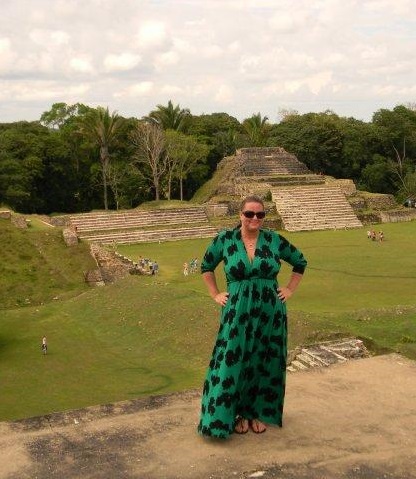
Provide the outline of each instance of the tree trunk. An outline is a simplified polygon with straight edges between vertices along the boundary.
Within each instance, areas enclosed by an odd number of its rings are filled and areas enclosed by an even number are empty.
[[[159,186],[159,180],[158,178],[154,178],[155,196],[155,200],[158,201],[159,201],[160,197]]]
[[[109,161],[108,152],[108,148],[105,146],[101,146],[100,150],[100,154],[102,166],[103,179],[104,199],[104,207],[107,212],[108,209],[108,205],[107,184],[107,173]]]
[[[103,163],[102,173],[103,177],[103,181],[104,205],[105,210],[108,210],[108,206],[107,189],[107,177],[104,165]]]
[[[180,177],[180,200],[183,201],[183,179],[184,178]]]

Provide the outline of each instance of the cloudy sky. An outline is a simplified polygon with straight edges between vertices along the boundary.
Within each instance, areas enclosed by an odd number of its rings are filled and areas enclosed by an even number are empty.
[[[350,116],[368,121],[376,110],[416,101],[416,10],[413,0],[11,0],[2,3],[0,22],[0,122],[37,119],[56,102],[77,103],[107,106],[125,116],[140,117],[150,112],[157,104],[167,104],[169,99],[196,114],[225,111],[241,120],[258,112],[276,123],[281,109],[294,109],[302,113],[330,109],[343,116]]]

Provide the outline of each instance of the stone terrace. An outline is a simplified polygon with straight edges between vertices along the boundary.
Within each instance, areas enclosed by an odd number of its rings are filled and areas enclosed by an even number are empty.
[[[338,186],[325,186],[282,187],[272,190],[272,198],[281,217],[286,230],[291,231],[315,230],[330,229],[338,229],[362,227],[362,223],[358,219],[344,194]]]
[[[253,192],[269,190],[276,205],[276,209],[282,220],[284,228],[289,231],[353,228],[362,226],[339,185],[334,185],[322,175],[318,175],[313,173],[293,155],[278,146],[268,148],[243,148],[237,151],[235,157],[238,161],[239,167],[235,183],[245,195]]]
[[[210,226],[204,208],[198,207],[191,207],[187,208],[158,209],[146,210],[130,210],[123,212],[102,212],[74,215],[70,217],[71,226],[76,229],[79,238],[102,243],[130,243],[178,240],[190,238],[211,237],[215,235],[217,231],[214,227]]]
[[[117,243],[122,244],[148,242],[169,241],[210,237],[214,237],[218,232],[215,227],[209,225],[205,226],[182,228],[144,230],[135,230],[123,232],[102,232],[95,234],[84,234],[80,236],[80,238],[99,243],[106,244]]]
[[[237,150],[236,157],[239,161],[240,167],[240,181],[244,179],[250,182],[254,181],[265,182],[273,186],[283,184],[317,184],[324,183],[325,179],[323,176],[314,174],[302,163],[295,157],[282,148],[243,148]]]

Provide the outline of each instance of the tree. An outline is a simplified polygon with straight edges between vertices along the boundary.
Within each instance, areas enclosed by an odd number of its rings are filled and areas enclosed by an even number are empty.
[[[166,145],[165,134],[159,125],[154,123],[138,122],[136,126],[130,134],[130,138],[135,150],[134,156],[137,164],[140,164],[144,166],[142,173],[151,183],[154,189],[155,195],[155,200],[160,200],[160,191],[161,179],[167,170],[168,164],[168,157],[165,149]]]
[[[99,107],[90,111],[82,118],[80,131],[88,138],[99,148],[99,156],[101,164],[104,199],[104,209],[108,210],[108,195],[107,188],[108,170],[110,162],[110,148],[116,146],[123,129],[124,119],[115,112],[110,113],[108,108]]]
[[[385,193],[391,193],[392,189],[391,172],[389,162],[384,156],[375,155],[371,163],[366,165],[362,172],[359,185],[359,188],[365,190],[372,192]]]
[[[190,113],[189,109],[181,109],[179,104],[174,106],[170,99],[167,106],[157,105],[157,109],[151,112],[148,116],[144,118],[147,121],[151,121],[156,123],[165,130],[185,131],[188,124]]]
[[[248,118],[243,121],[243,127],[248,137],[249,142],[249,146],[258,147],[264,146],[267,144],[267,140],[269,136],[270,129],[270,125],[268,123],[268,116],[262,117],[260,113],[257,113]]]
[[[173,174],[179,181],[180,191],[180,200],[183,201],[183,183],[190,173],[197,165],[205,160],[209,151],[209,147],[203,143],[199,143],[195,137],[189,136],[179,132],[171,131],[166,131],[166,148]]]
[[[17,122],[0,130],[0,200],[21,212],[27,213],[44,212],[45,198],[42,194],[42,184],[44,180],[45,169],[43,161],[45,146],[49,133],[48,129],[42,126],[37,122]]]
[[[86,111],[91,109],[84,105],[77,103],[73,105],[68,105],[63,102],[58,103],[54,103],[49,111],[44,112],[41,116],[40,120],[41,124],[54,129],[60,129],[70,119],[82,113],[86,113]]]

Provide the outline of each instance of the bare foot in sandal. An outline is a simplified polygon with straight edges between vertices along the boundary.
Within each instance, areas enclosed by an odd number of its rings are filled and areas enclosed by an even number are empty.
[[[249,428],[249,422],[247,419],[240,417],[239,416],[236,420],[234,431],[238,434],[245,434],[248,432]]]
[[[260,434],[265,432],[267,428],[265,424],[259,420],[257,419],[253,419],[251,420],[250,421],[250,426],[253,432],[257,434]]]

